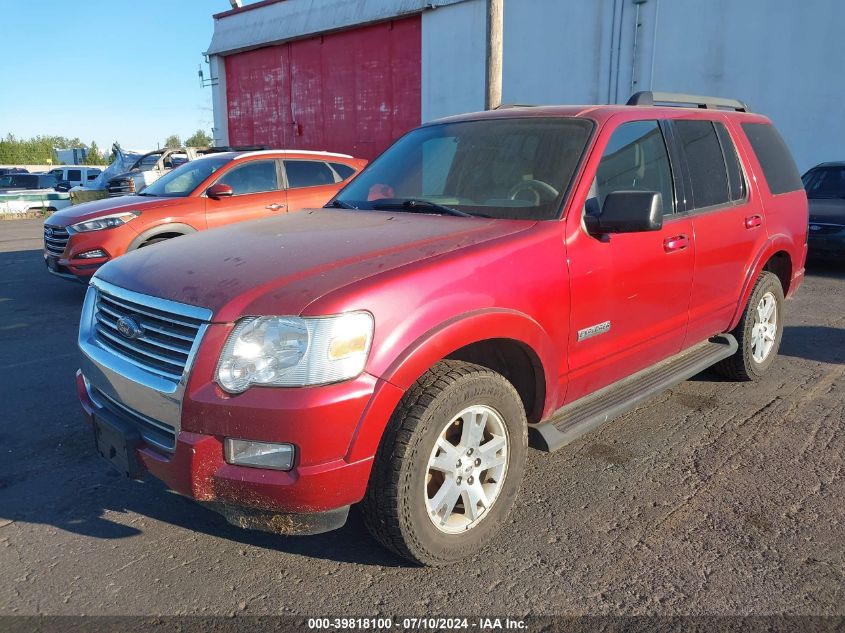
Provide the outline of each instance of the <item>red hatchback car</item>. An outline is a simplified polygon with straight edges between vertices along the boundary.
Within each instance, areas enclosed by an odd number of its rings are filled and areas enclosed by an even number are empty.
[[[366,161],[342,154],[322,152],[271,150],[267,151],[214,153],[187,163],[169,172],[136,195],[94,201],[66,208],[51,215],[44,224],[44,258],[49,272],[62,277],[86,282],[101,265],[125,253],[172,238],[236,222],[286,214],[291,211],[322,206],[352,177],[366,165]]]
[[[375,160],[322,210],[245,223],[126,256],[103,267],[91,281],[80,321],[78,392],[101,454],[131,478],[148,472],[182,494],[209,503],[238,525],[288,533],[318,532],[342,525],[352,504],[361,504],[366,524],[378,541],[410,560],[433,565],[456,561],[481,549],[507,520],[525,472],[527,446],[555,451],[646,399],[713,365],[732,380],[758,380],[773,367],[784,330],[784,298],[793,294],[803,280],[808,221],[807,198],[790,152],[769,120],[734,100],[644,93],[625,106],[518,107],[464,115],[430,123],[408,133]],[[699,105],[667,108],[660,101]]]

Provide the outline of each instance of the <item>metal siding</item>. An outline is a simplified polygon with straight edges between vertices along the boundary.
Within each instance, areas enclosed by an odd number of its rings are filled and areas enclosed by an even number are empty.
[[[226,87],[228,106],[229,140],[231,144],[266,144],[274,147],[340,151],[371,159],[400,135],[420,123],[420,84],[421,50],[420,17],[416,16],[362,27],[226,56]]]

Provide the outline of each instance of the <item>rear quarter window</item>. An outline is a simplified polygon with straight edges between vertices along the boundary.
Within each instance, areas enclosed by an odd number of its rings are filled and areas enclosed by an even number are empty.
[[[774,195],[795,191],[804,188],[799,172],[790,152],[783,139],[775,128],[771,124],[763,123],[743,123],[742,127],[761,166],[770,191]]]

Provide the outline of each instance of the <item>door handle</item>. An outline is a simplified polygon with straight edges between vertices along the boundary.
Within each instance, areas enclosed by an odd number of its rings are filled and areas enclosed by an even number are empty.
[[[279,204],[277,203],[272,203],[274,204],[267,205],[265,208],[272,211],[277,211],[285,208],[286,205]]]
[[[758,215],[753,215],[745,218],[744,223],[746,229],[750,229],[761,226],[762,222],[762,216]]]
[[[665,238],[663,244],[664,251],[668,253],[683,250],[689,245],[688,235],[682,234],[675,236]]]

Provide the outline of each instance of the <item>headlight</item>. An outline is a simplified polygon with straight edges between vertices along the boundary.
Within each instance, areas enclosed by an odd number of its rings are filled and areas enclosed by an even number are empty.
[[[88,232],[112,228],[126,224],[140,215],[140,211],[133,211],[113,214],[99,217],[94,219],[83,221],[69,227],[76,232]]]
[[[293,387],[331,383],[356,377],[363,371],[369,351],[374,329],[373,316],[366,312],[352,312],[334,316],[309,318],[289,317],[249,317],[238,322],[228,339],[221,355],[216,374],[218,384],[228,393],[241,393],[251,385],[280,386]]]

